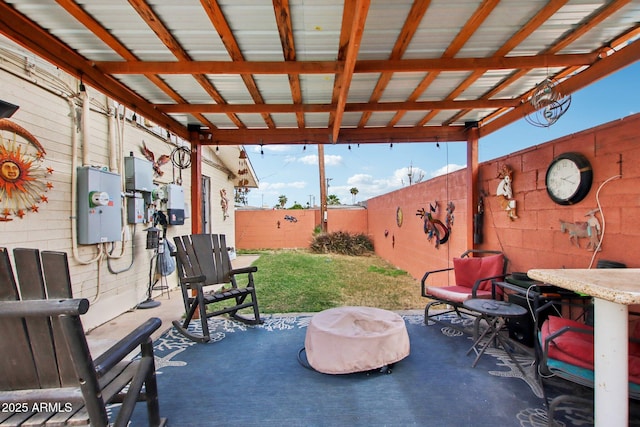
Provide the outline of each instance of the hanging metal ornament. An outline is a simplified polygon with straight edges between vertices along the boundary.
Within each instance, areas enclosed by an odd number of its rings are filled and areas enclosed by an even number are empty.
[[[246,197],[249,191],[248,187],[249,183],[249,170],[247,152],[241,148],[239,156],[239,167],[237,173],[237,182],[235,186],[235,201],[246,204]]]
[[[547,77],[545,80],[536,86],[529,100],[530,104],[534,107],[535,111],[524,117],[529,124],[540,127],[548,127],[555,123],[568,109],[571,103],[571,95],[564,95],[557,89],[558,83],[557,81]]]
[[[171,157],[171,161],[174,167],[174,180],[178,185],[182,185],[182,170],[190,167],[191,163],[191,150],[187,147],[181,146],[173,149],[173,150],[170,156]],[[175,178],[175,168],[179,169],[179,176],[177,180]]]

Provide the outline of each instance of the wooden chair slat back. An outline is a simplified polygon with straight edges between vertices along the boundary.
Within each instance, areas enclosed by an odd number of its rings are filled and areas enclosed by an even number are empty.
[[[6,248],[0,248],[0,300],[5,301],[20,300],[15,279],[8,251]]]
[[[66,252],[42,251],[41,255],[43,274],[46,285],[46,291],[49,299],[58,298],[73,298],[72,287],[68,263],[68,258]]]
[[[0,322],[0,328],[5,331],[14,331],[10,334],[0,334],[0,346],[4,356],[0,358],[0,390],[16,390],[30,388],[39,383],[32,355],[25,323],[23,319],[3,318]],[[7,248],[0,248],[0,301],[16,301],[20,299]]]
[[[190,236],[176,236],[174,240],[176,247],[177,269],[180,277],[188,277],[199,276],[201,273],[198,264],[192,261],[196,258],[191,245]],[[190,287],[188,283],[186,287]]]
[[[230,279],[229,277],[232,266],[227,247],[226,242],[226,236],[221,234],[219,237],[220,242],[221,256],[220,269],[222,273],[224,282],[228,282]]]
[[[72,287],[68,262],[68,258],[66,252],[44,251],[41,254],[43,275],[46,285],[46,292],[49,299],[56,299],[73,298]],[[55,350],[57,356],[58,370],[62,386],[72,386],[77,385],[78,381],[70,352],[68,351],[62,326],[57,318],[52,319],[52,331]]]
[[[192,247],[201,272],[206,277],[205,284],[209,285],[216,284],[227,283],[229,275],[229,268],[224,262],[225,256],[228,261],[228,256],[226,253],[226,245],[221,247],[220,236],[215,234],[197,234],[191,236]]]
[[[60,387],[60,380],[57,367],[55,345],[52,335],[51,318],[25,318],[30,345],[32,349],[32,354],[41,388]],[[21,300],[27,300],[46,299],[45,287],[39,253],[37,249],[25,249],[17,248],[13,251],[17,277],[20,288]]]

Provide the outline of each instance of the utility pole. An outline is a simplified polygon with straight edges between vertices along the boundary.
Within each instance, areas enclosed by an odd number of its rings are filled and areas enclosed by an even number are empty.
[[[318,144],[318,160],[319,166],[320,200],[320,215],[321,229],[323,232],[327,232],[327,188],[328,183],[325,177],[324,146],[323,144]]]

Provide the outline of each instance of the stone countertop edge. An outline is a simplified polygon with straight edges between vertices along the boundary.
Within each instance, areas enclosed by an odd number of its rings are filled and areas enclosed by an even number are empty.
[[[629,268],[619,269],[613,268],[611,269],[530,269],[527,274],[530,278],[561,287],[575,292],[587,294],[594,297],[625,305],[640,304],[640,268]]]

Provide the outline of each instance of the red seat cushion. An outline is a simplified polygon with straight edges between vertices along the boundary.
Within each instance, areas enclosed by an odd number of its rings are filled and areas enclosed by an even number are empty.
[[[504,258],[502,254],[498,254],[482,257],[454,258],[453,261],[455,275],[456,285],[471,288],[478,279],[489,277],[499,276],[504,274]],[[491,291],[491,280],[485,280],[479,284],[479,289],[487,291]]]
[[[555,316],[549,316],[541,328],[542,342],[545,343],[548,336],[556,332],[565,327],[572,327],[585,330],[585,333],[574,331],[568,331],[553,339],[549,346],[548,357],[590,370],[594,370],[594,345],[593,328],[580,322]],[[629,381],[636,383],[640,383],[640,353],[637,346],[629,345]]]
[[[471,288],[464,286],[448,286],[444,287],[430,286],[425,287],[427,294],[435,298],[446,301],[461,303],[472,298],[472,293]],[[477,293],[476,298],[483,298],[488,299],[492,298],[491,292],[480,290]]]

